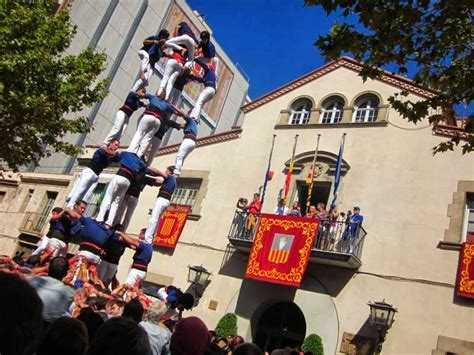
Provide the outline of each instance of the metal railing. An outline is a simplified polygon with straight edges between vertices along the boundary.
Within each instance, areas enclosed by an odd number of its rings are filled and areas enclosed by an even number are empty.
[[[41,234],[43,230],[49,219],[49,214],[44,214],[33,212],[25,212],[25,216],[19,229],[23,231],[29,232],[37,234]]]
[[[365,237],[367,233],[359,223],[353,223],[342,221],[336,221],[322,220],[315,239],[315,243],[312,249],[352,255],[360,259],[361,254]],[[244,212],[236,211],[234,217],[229,233],[229,239],[245,240],[252,242],[255,236],[260,218],[259,214],[251,214]]]

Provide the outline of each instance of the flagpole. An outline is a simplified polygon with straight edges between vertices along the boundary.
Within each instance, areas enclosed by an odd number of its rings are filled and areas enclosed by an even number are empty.
[[[276,136],[276,134],[273,135],[273,136],[271,148],[269,156],[269,158],[266,173],[264,183],[262,190],[261,203],[260,211],[262,211],[265,197],[266,187],[268,182],[271,163],[274,147]]]
[[[319,147],[320,138],[321,134],[318,134],[317,139],[317,144],[314,156],[313,158],[311,176],[311,180],[310,185],[308,189],[308,194],[306,204],[307,208],[307,212],[310,205],[311,196],[314,182],[315,164],[316,166],[316,164]]]
[[[337,191],[340,183],[342,166],[342,159],[344,148],[346,133],[343,133],[340,147],[336,165],[335,178],[333,196],[333,200],[331,204],[331,210],[335,208],[337,199]]]
[[[290,182],[291,180],[291,176],[293,171],[294,159],[296,150],[297,142],[299,136],[300,135],[296,134],[293,148],[292,155],[289,168],[285,182],[285,188],[284,199],[286,200],[288,195]]]

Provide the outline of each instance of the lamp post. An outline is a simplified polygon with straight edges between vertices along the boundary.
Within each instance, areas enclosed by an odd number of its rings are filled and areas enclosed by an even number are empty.
[[[192,266],[188,265],[188,281],[192,283],[195,289],[197,294],[202,295],[202,291],[206,285],[209,278],[209,277],[213,274],[201,265],[199,266]]]
[[[376,329],[378,333],[378,337],[376,345],[375,353],[380,354],[385,337],[388,330],[393,325],[395,313],[399,311],[391,305],[382,300],[378,302],[369,302],[368,304],[370,308],[370,325]]]

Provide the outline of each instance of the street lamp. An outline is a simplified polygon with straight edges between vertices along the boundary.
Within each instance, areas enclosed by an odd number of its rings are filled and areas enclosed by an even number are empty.
[[[189,270],[188,273],[188,281],[192,283],[193,285],[203,287],[206,285],[209,278],[212,273],[209,271],[204,267],[202,265],[198,266],[192,266],[188,265]]]
[[[378,333],[378,337],[376,345],[376,349],[375,353],[377,354],[381,353],[382,345],[385,339],[386,333],[392,325],[394,321],[394,314],[399,311],[391,305],[383,300],[378,302],[368,303],[370,307],[370,325],[376,329]]]

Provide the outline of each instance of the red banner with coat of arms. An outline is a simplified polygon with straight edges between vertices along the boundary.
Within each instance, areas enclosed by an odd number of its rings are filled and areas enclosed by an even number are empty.
[[[463,297],[474,298],[474,242],[464,242],[462,246],[459,259],[458,271],[456,285],[456,295]]]
[[[286,285],[299,287],[307,265],[310,253],[315,241],[315,237],[318,230],[319,221],[314,219],[309,219],[298,217],[282,216],[270,214],[262,214],[255,237],[247,266],[246,277],[262,281]]]
[[[154,245],[169,248],[175,248],[186,223],[188,215],[190,211],[190,207],[181,205],[171,204],[168,208],[162,215],[160,219],[154,239]]]

